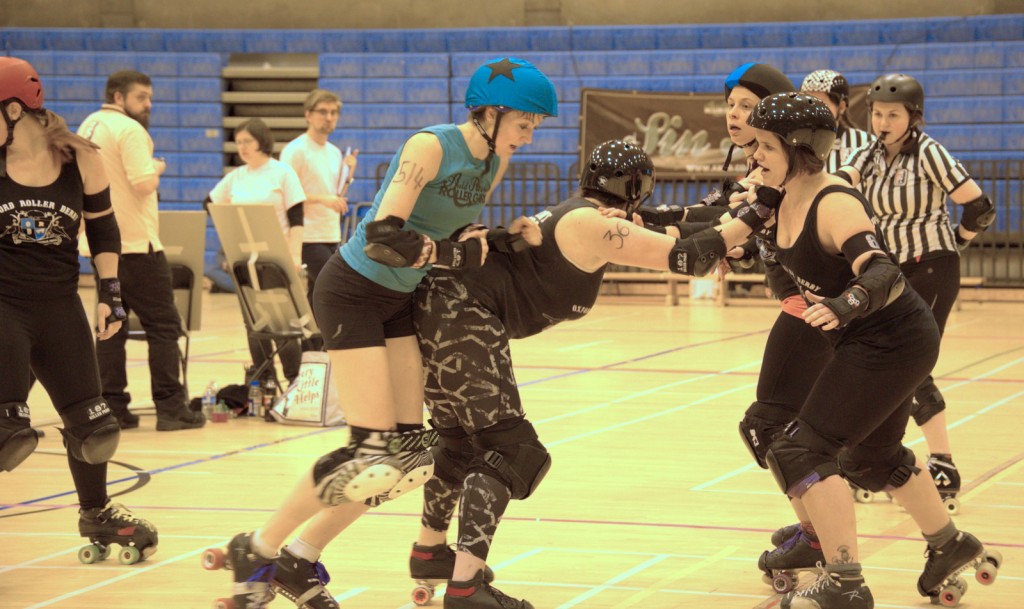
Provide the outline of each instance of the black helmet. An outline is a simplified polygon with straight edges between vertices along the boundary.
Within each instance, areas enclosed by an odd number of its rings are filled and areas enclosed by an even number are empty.
[[[593,149],[582,172],[579,183],[582,190],[593,190],[601,192],[620,200],[625,206],[626,213],[630,214],[652,194],[655,180],[654,165],[646,153],[640,147],[617,140],[610,140],[599,145]]]
[[[746,63],[735,69],[727,78],[725,82],[725,95],[727,99],[734,87],[743,86],[750,90],[760,98],[777,93],[795,91],[796,87],[788,77],[772,65],[761,63]]]
[[[810,73],[806,76],[801,85],[800,92],[804,93],[811,92],[821,92],[826,94],[837,104],[843,101],[848,101],[849,95],[849,86],[848,82],[844,76],[836,71],[825,69],[821,69]]]
[[[924,91],[920,83],[912,76],[901,74],[888,74],[878,78],[872,83],[867,92],[867,104],[869,108],[876,102],[896,102],[905,104],[912,111],[924,112]]]
[[[836,136],[836,120],[829,108],[821,101],[810,96],[793,93],[783,93],[770,96],[761,100],[748,117],[748,124],[757,129],[770,131],[778,135],[788,144],[795,147],[804,146],[812,150],[819,159],[825,160],[832,149]]]

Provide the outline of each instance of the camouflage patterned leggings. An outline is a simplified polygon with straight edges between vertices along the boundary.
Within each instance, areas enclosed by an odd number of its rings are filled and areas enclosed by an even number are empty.
[[[500,480],[480,472],[465,474],[475,454],[470,445],[473,434],[507,419],[523,418],[524,414],[513,372],[508,339],[501,321],[469,295],[464,285],[452,274],[431,274],[426,277],[416,292],[414,319],[425,371],[425,397],[433,426],[438,429],[461,430],[465,433],[464,450],[450,451],[440,459],[443,472],[438,472],[424,487],[423,525],[437,531],[447,531],[456,505],[461,499],[458,549],[485,560],[496,529],[510,499],[510,490]]]

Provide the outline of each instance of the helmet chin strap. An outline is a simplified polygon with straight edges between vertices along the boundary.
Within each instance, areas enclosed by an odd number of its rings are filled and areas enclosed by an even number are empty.
[[[722,167],[722,171],[728,171],[728,169],[731,164],[732,157],[734,152],[736,148],[741,148],[745,149],[748,148],[756,143],[756,139],[752,139],[752,140],[745,144],[739,146],[734,143],[731,144],[729,149],[727,153],[725,161]]]
[[[478,120],[474,118],[473,122],[479,132],[484,138],[488,145],[489,151],[485,161],[484,175],[489,174],[492,160],[495,154],[496,140],[498,130],[503,114],[500,110],[496,110],[496,116],[492,134],[488,134]]]

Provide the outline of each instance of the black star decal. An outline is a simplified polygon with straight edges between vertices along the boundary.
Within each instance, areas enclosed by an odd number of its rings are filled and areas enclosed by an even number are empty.
[[[499,76],[504,76],[514,82],[513,70],[516,69],[525,67],[525,66],[511,62],[508,58],[502,58],[500,61],[485,65],[492,71],[487,83],[489,83]]]

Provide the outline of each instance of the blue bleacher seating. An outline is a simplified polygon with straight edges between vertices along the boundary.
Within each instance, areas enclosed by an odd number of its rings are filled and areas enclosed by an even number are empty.
[[[364,32],[359,30],[332,30],[324,33],[323,39],[324,43],[323,52],[332,53],[360,53],[366,51],[365,44]]]
[[[36,69],[37,73],[44,77],[55,73],[54,58],[54,53],[46,51],[26,50],[12,50],[10,55],[24,60],[28,62]],[[44,84],[48,86],[44,90],[45,94],[49,95],[48,79]]]
[[[101,76],[108,76],[120,70],[138,70],[138,58],[140,54],[127,52],[110,52],[108,53],[99,53],[95,54],[95,62],[94,71],[90,73]]]
[[[315,30],[288,30],[283,32],[283,44],[284,52],[291,53],[319,53],[323,47],[323,32]]]
[[[699,26],[693,25],[673,25],[671,26],[663,26],[654,28],[655,38],[655,49],[662,50],[696,49],[700,47],[700,31]]]
[[[150,122],[150,127],[166,127],[175,128],[179,126],[179,104],[166,102],[154,104],[151,111]]]
[[[180,53],[178,56],[178,77],[220,77],[222,65],[221,59],[219,55],[214,53]]]
[[[178,128],[178,146],[175,150],[183,152],[221,152],[224,140],[222,129],[218,128]]]
[[[178,73],[177,55],[165,53],[138,53],[136,56],[136,69],[152,77],[176,77]]]
[[[916,19],[899,19],[880,23],[880,43],[884,45],[902,45],[927,42],[928,26],[927,21]]]
[[[447,41],[449,32],[437,29],[409,30],[405,31],[405,35],[406,51],[416,53],[426,53],[445,52],[449,51]]]
[[[154,143],[154,149],[160,153],[179,151],[179,129],[175,128],[164,128],[153,127],[149,131]]]
[[[220,102],[223,84],[220,78],[195,77],[197,78],[180,78],[176,79],[177,87],[177,100],[181,102]],[[154,90],[156,86],[156,79],[154,79]]]
[[[182,127],[221,127],[223,120],[223,106],[218,103],[193,103],[185,102],[178,104],[179,112],[178,125]],[[155,113],[158,106],[154,106]]]
[[[47,99],[66,101],[87,101],[98,102],[104,99],[105,79],[94,77],[51,77],[44,80],[44,91]]]
[[[53,53],[53,74],[60,76],[79,76],[92,75],[96,74],[96,65],[94,53],[88,52],[62,51]]]

